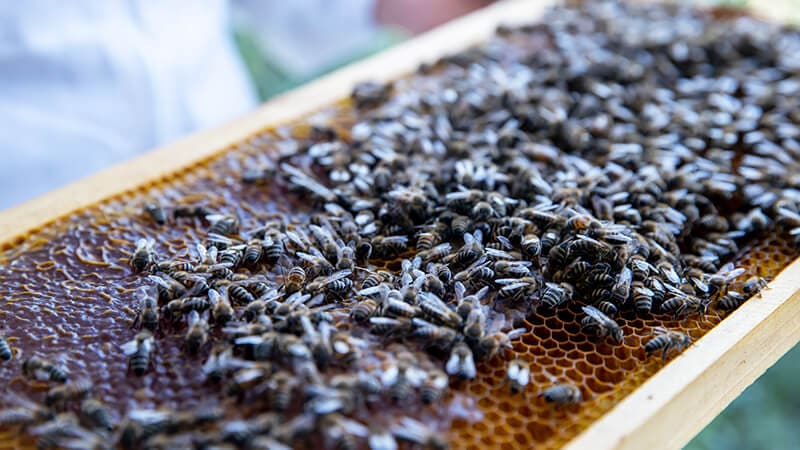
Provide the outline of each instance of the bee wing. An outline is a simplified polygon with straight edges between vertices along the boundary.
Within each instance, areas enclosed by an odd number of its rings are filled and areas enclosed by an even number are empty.
[[[369,436],[368,443],[370,450],[397,450],[398,446],[397,442],[391,434],[384,432],[374,433]]]
[[[510,330],[506,333],[506,337],[507,335],[509,341],[513,340],[519,337],[527,332],[527,329],[523,328],[518,328]]]
[[[263,342],[263,337],[255,335],[247,336],[236,338],[234,342],[237,345],[257,345]]]
[[[362,296],[371,296],[377,294],[384,294],[390,288],[383,283],[367,288],[362,289],[356,293]]]
[[[427,372],[416,367],[412,367],[406,370],[406,377],[408,378],[409,382],[412,386],[417,387],[421,385],[425,381],[428,376]]]
[[[603,323],[607,321],[608,317],[594,306],[589,305],[587,306],[583,306],[582,309],[587,315],[600,322]]]
[[[460,281],[456,281],[454,287],[456,298],[459,301],[464,298],[464,294],[466,293],[466,287]]]
[[[170,417],[168,412],[150,409],[135,409],[129,411],[127,414],[127,418],[141,424],[146,425],[160,423],[167,420]]]
[[[126,356],[129,356],[135,353],[138,349],[138,343],[136,339],[129,341],[121,345],[120,348]]]
[[[470,379],[475,378],[477,374],[477,370],[475,364],[474,359],[471,355],[463,359],[463,363],[464,365],[463,370],[467,378]]]
[[[387,369],[382,372],[380,377],[381,381],[384,386],[390,386],[394,383],[397,378],[399,374],[399,370],[396,365],[392,365]]]
[[[339,423],[346,432],[352,435],[362,437],[367,437],[369,434],[369,429],[364,425],[354,420],[347,418],[343,418],[339,420]]]

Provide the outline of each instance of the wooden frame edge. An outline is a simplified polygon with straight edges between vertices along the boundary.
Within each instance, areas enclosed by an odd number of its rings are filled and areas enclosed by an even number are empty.
[[[92,175],[22,204],[0,212],[0,245],[11,242],[30,231],[74,212],[125,192],[140,189],[182,169],[200,163],[225,151],[236,143],[267,129],[273,128],[315,112],[348,96],[353,83],[370,79],[391,80],[413,72],[420,63],[433,61],[440,57],[486,40],[500,24],[535,22],[549,6],[555,4],[558,0],[505,0],[455,20],[420,36],[361,61],[340,69],[267,102],[245,116],[216,128],[199,132]]]
[[[572,441],[566,448],[571,450],[584,449],[618,449],[681,448],[747,387],[800,340],[800,290],[797,285],[800,278],[800,260],[796,260],[756,297],[748,301],[705,335]]]

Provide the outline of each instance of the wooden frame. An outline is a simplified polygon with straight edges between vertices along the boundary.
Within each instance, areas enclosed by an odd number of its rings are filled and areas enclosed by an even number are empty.
[[[763,291],[763,296],[746,303],[570,443],[570,449],[643,448],[676,448],[686,443],[730,402],[782,355],[800,340],[800,321],[792,319],[800,316],[800,261],[795,261]],[[366,60],[342,69],[269,102],[245,117],[216,129],[199,133],[72,184],[22,205],[0,213],[0,246],[12,246],[18,237],[79,209],[116,195],[141,188],[183,168],[198,164],[238,142],[265,129],[308,114],[346,96],[354,82],[369,79],[392,79],[413,71],[418,64],[464,48],[486,39],[500,23],[531,22],[555,1],[551,0],[506,0]]]

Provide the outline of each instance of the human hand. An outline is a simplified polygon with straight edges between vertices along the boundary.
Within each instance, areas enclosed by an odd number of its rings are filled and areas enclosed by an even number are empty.
[[[494,0],[377,0],[375,14],[377,21],[382,24],[399,26],[415,34],[426,31],[450,20],[490,4]]]

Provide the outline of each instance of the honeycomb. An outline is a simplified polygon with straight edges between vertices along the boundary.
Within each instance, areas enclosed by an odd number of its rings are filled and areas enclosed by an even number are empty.
[[[173,255],[188,252],[191,245],[201,239],[202,222],[198,219],[185,219],[159,227],[141,213],[141,204],[156,199],[165,203],[198,205],[238,215],[244,228],[254,227],[277,214],[301,220],[314,210],[306,199],[275,185],[252,186],[238,182],[243,170],[261,162],[265,152],[275,151],[278,142],[287,139],[305,140],[312,131],[311,123],[334,126],[344,137],[360,113],[350,102],[345,101],[290,125],[268,129],[187,170],[166,176],[158,182],[117,196],[29,232],[3,245],[0,254],[0,293],[5,303],[1,312],[6,335],[16,354],[10,363],[0,363],[0,378],[9,390],[37,399],[47,386],[23,380],[18,362],[32,353],[59,355],[72,375],[90,377],[95,383],[93,395],[120,412],[133,408],[151,407],[188,408],[196,405],[213,392],[199,369],[203,357],[189,358],[180,349],[183,334],[163,331],[149,376],[138,378],[127,375],[125,356],[117,349],[136,335],[134,326],[136,292],[149,284],[145,278],[131,273],[126,262],[139,237],[156,237],[156,252]],[[623,345],[615,346],[588,338],[580,329],[580,303],[573,302],[551,314],[542,310],[525,319],[526,334],[513,342],[513,350],[504,356],[522,358],[538,368],[528,390],[512,396],[505,378],[506,364],[501,356],[479,365],[477,379],[452,382],[452,396],[443,404],[416,413],[417,417],[435,422],[445,430],[453,448],[482,449],[556,448],[565,444],[653,375],[665,364],[659,357],[646,357],[642,346],[659,327],[684,330],[696,341],[725,317],[715,309],[703,316],[676,320],[672,315],[652,314],[647,320],[625,311],[616,318],[626,334]],[[734,261],[749,273],[772,279],[799,254],[793,245],[778,233],[770,233],[743,248]],[[537,395],[555,379],[579,386],[585,400],[579,405],[553,407]],[[0,448],[20,448],[33,445],[31,438],[8,429],[0,434]],[[399,261],[385,261],[384,269],[398,271]],[[414,75],[406,81],[413,87]]]

